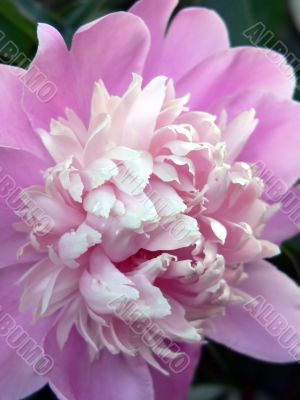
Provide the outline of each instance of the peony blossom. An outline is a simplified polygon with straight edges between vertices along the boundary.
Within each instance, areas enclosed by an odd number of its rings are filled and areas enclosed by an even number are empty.
[[[8,66],[0,66],[1,99],[0,104],[2,129],[0,136],[1,171],[0,192],[1,237],[0,306],[1,365],[0,388],[6,400],[18,400],[49,384],[59,399],[76,400],[95,399],[140,400],[185,399],[205,340],[212,339],[247,355],[271,362],[290,362],[296,359],[300,328],[300,291],[297,285],[265,259],[278,255],[281,242],[297,233],[298,228],[280,209],[277,192],[272,202],[266,195],[267,177],[258,175],[255,165],[263,163],[276,178],[298,193],[300,130],[299,104],[292,100],[296,77],[281,55],[257,48],[230,48],[226,26],[216,13],[204,8],[189,8],[178,13],[168,26],[178,0],[140,0],[127,12],[113,13],[82,27],[75,33],[70,50],[56,29],[41,23],[38,29],[39,49],[28,71]],[[37,82],[37,70],[58,90],[44,102],[32,88]],[[43,351],[39,359],[21,350],[30,339]],[[265,323],[257,315],[270,306],[276,321],[264,313]]]

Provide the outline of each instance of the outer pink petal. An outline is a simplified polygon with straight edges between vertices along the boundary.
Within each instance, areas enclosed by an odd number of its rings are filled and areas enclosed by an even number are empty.
[[[157,60],[157,67],[153,69],[153,73],[165,75],[172,78],[176,81],[199,63],[212,55],[225,50],[229,48],[229,40],[226,26],[220,17],[214,11],[203,8],[188,8],[183,10],[177,15],[172,23],[165,39],[164,47],[160,59]]]
[[[91,363],[88,356],[86,345],[74,329],[63,351],[60,351],[57,346],[55,333],[49,334],[46,343],[47,352],[53,355],[55,361],[55,365],[49,376],[52,389],[53,389],[60,399],[75,400],[89,399],[90,400],[107,399],[130,400],[153,400],[154,396],[151,377],[145,362],[138,358],[126,358],[120,355],[113,355],[105,350],[102,351],[99,359]]]
[[[143,69],[145,60],[150,44],[150,37],[149,32],[143,21],[139,18],[129,13],[118,12],[104,17],[81,27],[74,36],[71,49],[71,55],[73,63],[76,64],[77,83],[82,102],[81,106],[86,108],[87,113],[90,108],[90,100],[94,84],[97,80],[102,79],[110,93],[116,95],[123,94],[132,80],[132,72],[141,73]]]
[[[5,398],[5,400],[18,400],[28,396],[42,387],[46,384],[45,377],[40,376],[35,373],[32,366],[30,366],[17,354],[15,350],[8,346],[6,342],[6,336],[2,335],[0,343],[0,386],[1,398]],[[0,315],[0,319],[7,313],[14,319],[17,325],[23,328],[30,338],[34,339],[38,345],[42,346],[43,338],[52,321],[46,318],[34,325],[31,324],[31,315],[27,313],[19,314],[18,310],[21,290],[15,283],[27,269],[30,265],[22,264],[16,267],[10,267],[0,271],[0,304],[3,309]],[[5,331],[1,330],[1,334]]]
[[[39,24],[38,29],[38,33],[39,45],[37,53],[29,69],[26,79],[26,85],[32,89],[39,86],[34,86],[32,82],[41,74],[44,74],[45,80],[49,82],[55,89],[53,96],[46,97],[47,101],[41,101],[39,94],[39,90],[25,90],[23,102],[25,110],[34,128],[40,128],[49,129],[50,118],[56,118],[59,116],[63,116],[65,107],[67,106],[78,111],[77,100],[74,88],[75,76],[73,68],[71,64],[68,50],[63,38],[57,30],[51,26],[46,24]]]
[[[66,107],[72,108],[86,121],[87,113],[90,107],[91,96],[94,82],[101,79],[113,94],[118,94],[126,89],[132,78],[132,72],[141,73],[149,44],[149,33],[143,21],[129,13],[116,13],[104,17],[80,28],[76,33],[73,39],[71,51],[69,52],[63,39],[57,30],[46,24],[39,25],[39,46],[37,54],[31,65],[27,78],[27,84],[32,81],[38,70],[44,74],[48,80],[56,86],[57,92],[48,102],[41,102],[35,92],[25,91],[24,106],[34,128],[49,128],[50,119],[63,116]]]
[[[292,68],[287,66],[285,59],[279,53],[272,53],[272,61],[268,55],[268,50],[248,47],[231,49],[211,57],[199,64],[190,72],[185,75],[177,84],[177,94],[182,95],[187,93],[191,93],[190,107],[197,110],[212,111],[222,98],[238,95],[250,90],[271,92],[277,95],[281,98],[288,98],[292,97],[295,86],[295,79]]]
[[[19,218],[15,214],[12,207],[17,209],[22,203],[18,202],[17,189],[41,183],[42,179],[41,171],[46,169],[49,166],[32,154],[25,151],[8,148],[0,147],[0,151],[1,167],[3,168],[0,172],[0,185],[1,189],[0,204],[0,218],[1,222],[0,237],[0,251],[1,255],[0,262],[0,268],[12,264],[17,263],[16,254],[18,248],[26,242],[26,236],[21,233],[17,233],[11,225],[15,222],[21,222]]]
[[[296,235],[300,233],[299,215],[300,195],[300,185],[290,190],[295,194],[297,200],[294,205],[289,208],[287,204],[287,209],[284,213],[285,207],[281,206],[281,208],[268,222],[262,234],[262,237],[276,243],[280,243],[291,238]],[[297,221],[293,220],[293,213],[294,209],[297,217]]]
[[[74,329],[63,351],[60,351],[57,345],[55,331],[49,334],[45,344],[48,353],[53,356],[55,363],[54,367],[49,376],[51,387],[60,399],[69,400],[80,400],[84,399],[93,400],[105,399],[124,400],[154,400],[154,396],[151,376],[146,363],[142,359],[110,354],[107,350],[102,350],[99,359],[92,363],[90,362],[86,344]]]
[[[265,168],[271,171],[264,175],[270,177],[270,172],[274,175],[273,179],[281,182],[288,188],[292,186],[298,179],[300,175],[300,159],[299,155],[300,141],[300,104],[291,100],[283,100],[272,94],[248,92],[225,102],[217,108],[219,111],[223,108],[228,111],[229,119],[231,119],[242,111],[248,110],[252,108],[256,109],[256,116],[259,121],[257,126],[243,150],[237,158],[243,161],[253,163],[257,163],[259,172],[262,164]]]
[[[175,373],[171,373],[170,376],[165,376],[157,370],[151,369],[151,373],[153,380],[155,395],[155,400],[163,400],[167,399],[178,400],[182,400],[187,399],[188,393],[190,389],[195,372],[197,366],[200,360],[201,352],[201,347],[198,345],[181,345],[182,351],[189,355],[190,363],[184,371]]]
[[[0,90],[2,94],[0,100],[0,115],[1,123],[0,146],[7,146],[30,151],[41,157],[49,158],[42,143],[35,133],[32,129],[26,115],[21,106],[22,91],[24,90],[23,78],[24,76],[24,71],[19,68],[2,65],[0,65]]]
[[[178,1],[161,1],[143,0],[134,5],[130,11],[144,19],[150,30],[151,34],[151,48],[144,73],[146,79],[162,74],[177,80],[201,61],[215,53],[225,50],[229,47],[229,41],[226,27],[221,18],[213,11],[203,8],[190,8],[182,10],[175,18],[166,34],[167,26],[170,16]]]
[[[296,342],[290,342],[296,344],[300,337],[300,288],[289,278],[265,260],[254,264],[249,264],[246,271],[250,275],[240,286],[240,288],[254,297],[261,296],[265,299],[265,305],[270,304],[274,313],[268,316],[264,306],[251,316],[249,309],[246,309],[239,305],[231,306],[227,308],[226,315],[215,320],[215,332],[207,334],[209,337],[241,353],[263,360],[282,363],[295,361],[289,353],[289,348],[284,348],[279,342],[278,335],[273,335],[268,331],[275,332],[274,325],[270,325],[278,314],[285,318],[289,327],[292,327],[299,333]],[[261,314],[260,319],[258,316],[265,309],[265,314]],[[263,320],[269,322],[258,322]]]
[[[39,45],[37,53],[29,69],[26,79],[26,85],[32,88],[39,87],[33,85],[34,80],[41,74],[44,74],[45,80],[50,82],[56,89],[56,93],[51,97],[50,95],[48,101],[40,101],[39,90],[26,90],[24,93],[24,108],[34,128],[40,128],[49,129],[49,125],[51,118],[56,118],[59,116],[63,116],[65,107],[67,106],[79,111],[77,105],[78,99],[75,88],[76,84],[75,75],[70,59],[68,50],[63,38],[57,30],[51,26],[46,24],[39,24],[38,29],[38,33]]]
[[[144,79],[148,80],[154,76],[156,71],[158,60],[160,57],[163,47],[164,37],[167,27],[167,25],[172,13],[177,5],[179,0],[140,0],[134,4],[134,5],[129,11],[143,19],[150,30],[151,36],[151,46],[143,74]]]

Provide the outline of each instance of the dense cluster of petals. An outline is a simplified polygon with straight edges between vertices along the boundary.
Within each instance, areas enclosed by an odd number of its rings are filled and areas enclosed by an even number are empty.
[[[203,8],[188,8],[177,12],[178,0],[139,0],[129,11],[110,14],[80,27],[74,34],[70,48],[56,29],[46,24],[39,24],[37,54],[28,69],[0,65],[0,159],[0,331],[0,391],[7,400],[25,398],[48,383],[59,399],[182,400],[186,398],[204,341],[211,339],[249,356],[272,362],[290,362],[300,358],[300,289],[295,282],[266,260],[279,252],[278,245],[299,232],[299,191],[300,105],[292,99],[296,83],[295,74],[283,56],[271,50],[249,47],[231,48],[226,25],[214,11]],[[52,361],[51,368],[39,375],[19,350],[33,344]],[[172,367],[184,354],[188,361],[179,374]],[[246,30],[253,41],[258,30]],[[45,82],[55,91],[47,95]],[[263,325],[260,320],[271,307]],[[35,353],[27,350],[27,358]]]
[[[96,82],[92,96],[89,126],[85,125],[72,109],[67,109],[63,118],[52,120],[49,132],[38,130],[42,140],[56,164],[44,172],[44,186],[35,186],[25,189],[25,195],[51,218],[54,226],[48,231],[42,232],[38,217],[30,233],[30,240],[19,252],[44,252],[44,256],[19,280],[25,287],[20,307],[33,310],[36,319],[58,313],[57,340],[62,349],[74,325],[85,340],[94,358],[104,346],[114,354],[122,352],[132,356],[140,354],[148,361],[159,368],[153,356],[167,349],[166,338],[174,341],[196,343],[202,340],[202,332],[216,315],[222,314],[226,305],[246,301],[250,297],[234,287],[244,277],[243,264],[276,255],[278,247],[260,238],[260,234],[273,209],[261,199],[264,184],[249,164],[234,161],[258,123],[253,109],[243,112],[228,124],[225,109],[220,118],[205,112],[190,112],[187,107],[189,96],[177,98],[172,80],[159,75],[143,87],[141,76],[134,75],[131,85],[122,97],[111,96],[102,81]],[[147,346],[131,325],[138,322],[143,325],[145,333],[149,328],[149,320],[160,329],[156,346]],[[119,312],[124,305],[128,308],[126,319]],[[23,224],[19,224],[18,229],[27,229]]]

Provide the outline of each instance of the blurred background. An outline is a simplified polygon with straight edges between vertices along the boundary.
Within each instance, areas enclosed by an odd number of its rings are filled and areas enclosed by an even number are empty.
[[[300,365],[274,365],[257,361],[238,354],[213,343],[206,346],[202,360],[195,377],[193,388],[190,395],[190,400],[300,400]],[[73,33],[80,25],[110,12],[128,9],[135,1],[121,0],[0,0],[0,29],[5,35],[6,42],[11,40],[28,59],[32,59],[37,48],[36,27],[37,22],[46,22],[55,26],[70,44]],[[229,29],[232,46],[251,45],[243,33],[248,28],[258,22],[262,22],[266,28],[274,33],[274,39],[269,43],[272,47],[277,40],[282,41],[288,50],[300,59],[300,0],[181,0],[178,9],[188,6],[205,6],[216,10],[225,20]],[[282,255],[271,261],[300,284],[300,236],[282,245]],[[48,388],[29,398],[33,400],[48,400],[56,398]],[[7,53],[0,41],[0,63],[15,64]],[[1,400],[5,400],[5,393],[0,393]],[[300,100],[299,89],[295,96]]]

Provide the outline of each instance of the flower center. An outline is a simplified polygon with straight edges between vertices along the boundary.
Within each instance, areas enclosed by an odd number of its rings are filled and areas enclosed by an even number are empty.
[[[39,255],[39,260],[21,279],[24,290],[21,302],[22,309],[32,309],[36,319],[57,314],[57,340],[62,349],[72,329],[76,329],[87,343],[92,359],[105,347],[114,354],[122,352],[132,356],[141,355],[156,368],[162,369],[157,357],[173,358],[177,355],[170,343],[179,342],[200,342],[208,326],[207,321],[225,311],[228,304],[244,301],[248,296],[235,288],[244,276],[243,264],[275,254],[278,247],[258,238],[270,211],[270,207],[260,199],[263,189],[263,182],[254,176],[251,165],[234,161],[244,145],[243,138],[249,137],[256,125],[254,110],[246,111],[228,123],[224,120],[218,124],[215,116],[202,112],[190,112],[186,106],[189,97],[176,98],[172,81],[158,76],[142,89],[142,79],[134,74],[132,83],[123,97],[111,96],[102,82],[96,82],[92,96],[90,120],[86,123],[72,110],[66,109],[64,118],[51,121],[50,132],[40,131],[42,140],[56,164],[44,173],[45,186],[26,188],[25,195],[42,209],[53,222],[50,230],[40,232],[38,217],[34,227],[28,230],[29,240],[19,252],[32,251]]]

